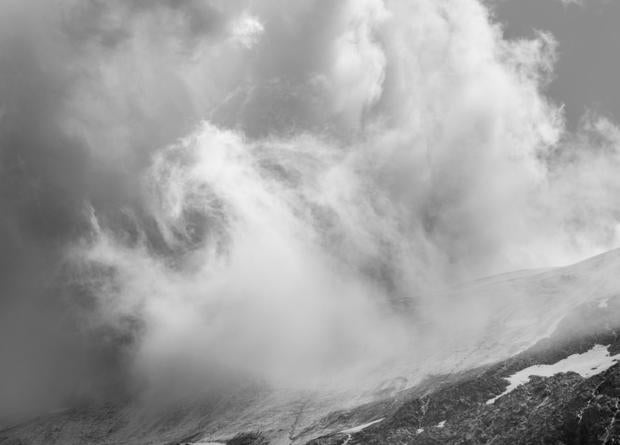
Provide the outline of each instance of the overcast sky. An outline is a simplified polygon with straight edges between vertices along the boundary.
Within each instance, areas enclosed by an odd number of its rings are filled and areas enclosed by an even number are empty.
[[[537,31],[546,31],[552,33],[559,43],[558,57],[554,78],[548,89],[549,95],[556,101],[565,105],[565,111],[569,126],[574,129],[585,111],[590,109],[611,117],[617,121],[620,116],[620,89],[618,84],[620,77],[620,2],[612,0],[593,0],[571,1],[549,0],[500,0],[492,4],[498,19],[503,24],[507,38],[533,37]]]
[[[0,351],[0,409],[28,403],[24,390],[35,400],[111,393],[111,389],[144,388],[144,382],[163,387],[177,371],[183,382],[231,369],[279,384],[302,385],[326,374],[354,372],[441,342],[452,300],[438,291],[452,284],[511,270],[569,264],[620,245],[620,94],[616,88],[619,3],[591,0],[582,5],[551,0],[508,0],[490,5],[479,0],[186,0],[0,0]],[[460,315],[461,319],[486,325],[484,310]]]

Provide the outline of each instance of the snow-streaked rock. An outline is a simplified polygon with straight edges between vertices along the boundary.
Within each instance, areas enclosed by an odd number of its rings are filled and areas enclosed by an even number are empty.
[[[358,426],[346,429],[341,431],[342,434],[353,434],[361,431],[367,428],[372,425],[376,424],[384,420],[385,419],[381,418]]]
[[[499,395],[487,401],[486,404],[493,404],[496,400],[513,391],[521,385],[528,382],[531,376],[536,376],[549,377],[559,373],[574,372],[585,378],[598,374],[606,370],[615,364],[620,358],[620,353],[611,357],[608,351],[608,346],[596,345],[592,349],[582,354],[573,354],[551,365],[535,365],[524,369],[508,377],[509,385],[505,391]]]

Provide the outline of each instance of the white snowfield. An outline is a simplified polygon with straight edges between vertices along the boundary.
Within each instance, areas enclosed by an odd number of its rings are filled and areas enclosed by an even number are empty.
[[[358,426],[347,429],[341,431],[342,434],[353,434],[361,431],[367,428],[372,425],[376,424],[384,420],[384,418],[381,418]]]
[[[551,365],[535,365],[524,369],[507,378],[509,385],[505,391],[499,395],[487,401],[486,404],[492,404],[501,397],[513,391],[518,387],[528,382],[531,376],[549,377],[561,373],[573,372],[577,373],[583,377],[587,378],[603,372],[615,364],[620,358],[620,354],[610,356],[608,346],[596,345],[585,353],[571,355]]]
[[[190,443],[187,443],[187,445],[226,445],[225,443],[219,442],[194,442]]]
[[[181,442],[181,445],[227,445],[223,442],[206,441],[201,441],[197,442]]]

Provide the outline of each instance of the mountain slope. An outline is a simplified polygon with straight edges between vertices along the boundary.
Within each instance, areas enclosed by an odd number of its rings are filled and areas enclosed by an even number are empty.
[[[447,323],[454,323],[459,314],[481,312],[483,316],[444,337],[445,342],[423,360],[405,360],[393,369],[385,370],[385,382],[372,390],[361,388],[358,394],[277,391],[250,385],[200,399],[172,404],[164,411],[152,410],[135,401],[114,405],[77,407],[10,426],[0,431],[0,445],[70,444],[179,444],[184,443],[273,444],[304,443],[319,445],[326,444],[445,443],[464,444],[565,443],[620,443],[620,365],[616,363],[620,349],[620,253],[613,251],[573,266],[541,271],[526,271],[487,278],[456,289],[452,315],[447,314]]]
[[[340,432],[326,435],[308,442],[315,445],[326,444],[440,443],[471,444],[484,443],[505,444],[556,443],[575,444],[620,443],[620,366],[617,362],[620,351],[620,298],[613,298],[603,308],[596,304],[585,304],[563,321],[553,335],[520,354],[499,363],[459,374],[431,377],[427,383],[432,388],[409,392],[396,410],[385,414],[385,419],[354,434]],[[569,363],[556,373],[547,377],[534,375],[511,391],[502,395],[509,386],[509,378],[523,370],[544,374],[544,365]]]

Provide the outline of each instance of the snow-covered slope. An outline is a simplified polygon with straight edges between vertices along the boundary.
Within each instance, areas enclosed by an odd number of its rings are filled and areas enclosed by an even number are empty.
[[[452,290],[448,297],[439,298],[429,303],[429,310],[443,314],[437,326],[446,332],[443,343],[435,351],[435,356],[427,362],[429,373],[456,371],[498,361],[524,350],[553,333],[561,320],[579,306],[587,302],[596,302],[603,305],[609,298],[620,294],[620,250],[615,250],[571,266],[541,270],[520,271],[479,280]],[[432,307],[435,302],[440,308]]]
[[[498,437],[496,443],[510,443],[518,434],[507,426],[512,415],[519,426],[534,434],[543,434],[545,426],[524,418],[518,409],[539,410],[539,415],[555,419],[551,429],[556,436],[564,431],[576,434],[596,405],[596,422],[589,424],[594,434],[616,434],[600,425],[615,421],[614,406],[620,395],[620,377],[616,361],[620,349],[620,260],[620,251],[615,250],[570,267],[542,270],[522,271],[484,279],[454,289],[419,306],[418,318],[423,320],[426,313],[431,321],[417,331],[417,335],[426,335],[432,339],[418,347],[415,354],[379,371],[386,381],[374,388],[361,387],[357,393],[287,392],[247,387],[205,402],[193,401],[165,413],[146,415],[137,402],[116,406],[81,408],[38,418],[0,431],[0,444],[163,444],[192,443],[263,444],[305,443],[314,439],[316,444],[367,443],[414,443],[433,438],[441,443],[451,443],[462,434],[472,435],[471,443],[484,443],[492,434]],[[612,389],[592,400],[605,383]],[[609,406],[609,413],[595,403],[599,399]],[[444,318],[433,317],[444,310]]]
[[[562,373],[574,372],[586,378],[602,373],[617,363],[620,358],[620,353],[611,357],[608,350],[609,346],[595,345],[589,350],[583,353],[579,353],[573,354],[551,365],[534,365],[519,371],[507,378],[509,385],[504,392],[488,400],[486,403],[491,404],[501,397],[513,391],[518,387],[527,383],[532,376],[550,377]]]

